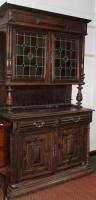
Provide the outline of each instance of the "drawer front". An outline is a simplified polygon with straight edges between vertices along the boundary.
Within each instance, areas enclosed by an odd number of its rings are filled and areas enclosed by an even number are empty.
[[[36,129],[34,128],[38,129],[46,127],[52,127],[53,125],[53,127],[58,125],[59,123],[58,119],[59,121],[59,119],[55,117],[51,118],[47,118],[43,117],[44,118],[29,119],[17,121],[17,128],[18,130],[23,129],[31,128],[32,129]]]
[[[78,115],[74,115],[66,117],[62,116],[64,117],[61,117],[60,122],[61,125],[63,125],[71,123],[74,124],[72,123],[76,124],[82,122],[91,122],[91,120],[92,116],[89,114],[82,114]]]
[[[76,124],[82,122],[87,122],[87,123],[91,122],[92,118],[92,115],[90,114],[82,114],[78,115],[74,114],[76,115],[68,115],[66,116],[62,115],[60,116],[46,117],[43,116],[42,118],[28,119],[24,119],[23,121],[23,119],[16,122],[16,126],[17,130],[30,129],[40,129],[46,127],[44,128],[49,127],[56,127],[61,126],[72,123],[73,125],[73,123]]]

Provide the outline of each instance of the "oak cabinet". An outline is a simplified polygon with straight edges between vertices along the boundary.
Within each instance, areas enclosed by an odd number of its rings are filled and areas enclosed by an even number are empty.
[[[8,154],[8,161],[4,165],[5,187],[5,193],[10,200],[29,192],[33,192],[42,188],[51,186],[91,172],[89,165],[89,135],[90,123],[92,120],[92,109],[84,108],[82,106],[82,91],[84,83],[84,51],[85,37],[87,34],[87,24],[90,20],[39,10],[6,3],[0,7],[0,119],[5,121],[8,126],[4,130],[4,136],[1,129],[0,136],[2,142],[5,135],[4,144],[7,143],[3,149],[3,158]],[[72,85],[77,84],[76,106],[72,104]],[[1,167],[0,169],[0,173],[3,174]],[[6,141],[7,136],[8,140]]]

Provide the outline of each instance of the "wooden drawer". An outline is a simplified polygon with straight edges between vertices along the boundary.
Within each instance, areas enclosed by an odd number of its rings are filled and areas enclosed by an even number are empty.
[[[69,116],[65,117],[66,116],[61,117],[60,122],[61,125],[65,125],[70,123],[74,124],[72,123],[76,124],[82,122],[90,122],[92,119],[92,117],[90,113],[88,114],[89,113],[85,114],[82,114]]]

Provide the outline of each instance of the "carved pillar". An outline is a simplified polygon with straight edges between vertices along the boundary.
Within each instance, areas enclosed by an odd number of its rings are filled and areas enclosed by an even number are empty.
[[[12,54],[13,50],[13,46],[12,44],[13,38],[12,40],[13,36],[13,32],[11,24],[10,26],[9,24],[7,28],[6,41],[6,78],[7,92],[7,96],[6,103],[9,113],[12,109],[12,102],[13,104],[12,95],[12,89],[10,85],[10,83],[12,79],[13,63],[13,56],[12,58],[13,52]]]
[[[82,94],[82,88],[83,90],[82,84],[79,84],[77,88],[78,88],[78,91],[76,99],[77,100],[77,104],[80,109],[81,106],[83,97]]]
[[[8,91],[6,104],[7,104],[8,113],[9,112],[13,111],[12,110],[13,101],[12,96],[12,90],[11,86],[8,86]]]

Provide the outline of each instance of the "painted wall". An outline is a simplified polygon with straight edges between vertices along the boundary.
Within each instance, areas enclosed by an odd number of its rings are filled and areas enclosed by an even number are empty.
[[[96,110],[96,0],[49,0],[48,1],[44,0],[7,0],[8,3],[11,3],[25,6],[39,9],[44,10],[46,10],[54,12],[83,18],[92,19],[92,22],[88,24],[88,35],[86,36],[85,47],[85,62],[84,66],[85,70],[85,83],[83,91],[83,106],[95,109]],[[91,123],[90,132],[90,150],[96,150],[96,111],[93,112],[93,122]],[[77,90],[75,85],[73,88],[72,96],[73,102],[74,103],[75,102]],[[4,3],[5,2],[7,2],[3,0],[0,0],[0,5]]]
[[[95,110],[93,113],[93,118],[92,122],[90,126],[90,151],[96,150],[96,0],[95,1],[93,13],[94,13],[93,19],[88,25],[88,33],[85,39],[85,61],[84,65],[85,75],[85,83],[83,91],[83,106],[86,107],[91,108]],[[72,93],[73,95],[72,100],[73,98],[73,103],[77,101],[75,101],[76,93],[76,86],[73,87],[73,91]]]

